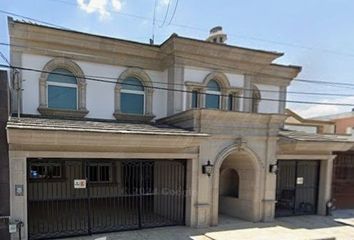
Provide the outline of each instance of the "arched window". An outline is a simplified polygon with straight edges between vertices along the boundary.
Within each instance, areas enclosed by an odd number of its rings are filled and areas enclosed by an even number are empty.
[[[210,80],[207,85],[206,96],[205,108],[215,109],[219,109],[221,105],[221,100],[220,102],[221,94],[221,90],[219,84],[214,80]]]
[[[39,105],[37,109],[42,115],[51,116],[71,117],[76,118],[84,118],[89,112],[86,108],[86,83],[85,76],[80,66],[73,61],[65,58],[54,58],[45,64],[45,65],[39,79]]]
[[[144,87],[140,80],[134,77],[128,77],[121,82],[121,93],[120,97],[121,97],[120,101],[121,105],[121,112],[123,113],[134,114],[143,115],[145,111],[144,109],[145,103],[145,96]]]
[[[58,109],[77,110],[78,106],[78,91],[77,80],[75,76],[69,71],[61,68],[57,68],[51,72],[48,76],[47,81],[47,96],[48,96],[47,100],[48,108]]]
[[[256,113],[257,113],[259,109],[258,110],[260,99],[261,101],[261,96],[260,92],[256,86],[253,86],[252,97],[251,101],[252,103],[251,108],[251,112]]]

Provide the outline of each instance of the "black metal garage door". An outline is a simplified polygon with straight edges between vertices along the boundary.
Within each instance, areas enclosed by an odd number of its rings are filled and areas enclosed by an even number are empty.
[[[302,215],[309,214],[315,214],[317,211],[318,187],[319,179],[319,161],[310,161],[302,160],[298,161],[294,160],[280,160],[278,163],[279,171],[277,175],[277,182],[276,199],[277,201],[275,215],[278,216]]]
[[[29,159],[28,164],[28,231],[30,239],[45,239],[70,236],[87,235],[94,233],[107,232],[160,226],[179,225],[184,225],[185,201],[185,173],[186,169],[184,160],[100,160],[36,159]]]

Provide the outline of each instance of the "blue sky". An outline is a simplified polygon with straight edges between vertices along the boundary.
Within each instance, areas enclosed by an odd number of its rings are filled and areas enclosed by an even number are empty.
[[[276,62],[278,63],[303,66],[303,70],[298,78],[354,83],[354,0],[296,0],[291,1],[277,0],[235,0],[201,1],[179,0],[177,10],[172,22],[168,24],[177,0],[171,0],[169,13],[165,25],[160,27],[162,21],[156,23],[155,34],[155,42],[160,43],[174,32],[180,35],[201,39],[205,39],[210,28],[217,25],[223,26],[224,30],[228,35],[228,44],[260,49],[280,51],[286,54]],[[0,0],[0,9],[12,12],[80,31],[145,42],[151,38],[152,30],[152,22],[155,0]],[[288,91],[323,92],[345,94],[353,94],[353,97],[308,96],[288,94],[288,100],[349,103],[354,103],[354,89],[331,87],[322,85],[293,82]],[[308,117],[317,115],[350,111],[351,107],[326,106],[295,104],[287,104],[294,110]],[[7,31],[7,19],[4,14],[0,14],[0,42],[9,42]],[[157,0],[156,19],[160,20],[164,19],[169,0]],[[0,50],[8,54],[7,47],[0,46]]]

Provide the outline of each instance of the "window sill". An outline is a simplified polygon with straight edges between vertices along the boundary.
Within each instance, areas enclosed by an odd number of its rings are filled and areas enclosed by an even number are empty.
[[[90,112],[87,110],[71,110],[59,109],[55,109],[43,107],[40,107],[37,109],[39,113],[44,116],[57,117],[61,117],[78,118],[83,118]]]
[[[142,115],[132,114],[120,113],[116,112],[113,114],[116,119],[120,121],[129,122],[141,122],[146,123],[151,122],[151,120],[156,116],[152,115]]]

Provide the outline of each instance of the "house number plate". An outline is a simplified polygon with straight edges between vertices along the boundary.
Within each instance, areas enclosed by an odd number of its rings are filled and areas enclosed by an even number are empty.
[[[86,187],[86,179],[74,179],[74,188],[77,189],[85,189]]]
[[[304,178],[302,177],[297,177],[296,182],[298,185],[304,184]]]

